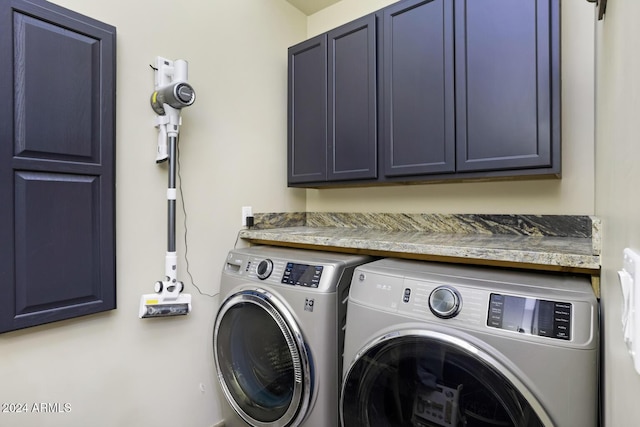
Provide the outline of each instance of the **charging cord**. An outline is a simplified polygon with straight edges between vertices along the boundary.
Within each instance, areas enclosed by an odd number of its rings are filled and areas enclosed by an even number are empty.
[[[187,236],[188,232],[187,223],[187,213],[185,205],[184,195],[182,185],[181,171],[180,160],[180,151],[179,138],[176,149],[178,183],[181,202],[184,219],[183,223],[185,232],[184,231],[184,236],[185,250],[184,257],[186,265],[186,270],[189,277],[193,286],[201,295],[209,297],[216,297],[220,293],[210,294],[202,291],[196,284],[194,280],[193,276],[190,271],[190,266],[188,258],[188,247]]]

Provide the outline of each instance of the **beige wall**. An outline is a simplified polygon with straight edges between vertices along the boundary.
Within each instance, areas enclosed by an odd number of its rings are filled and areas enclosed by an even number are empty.
[[[313,211],[443,213],[515,213],[538,214],[594,214],[594,91],[593,6],[584,1],[564,1],[562,5],[562,163],[563,175],[561,180],[537,180],[494,182],[452,183],[374,188],[307,190],[307,211]],[[394,1],[342,0],[333,6],[317,13],[309,18],[308,36],[313,36],[364,14],[378,9]]]
[[[61,5],[117,27],[117,310],[107,313],[0,335],[0,402],[70,403],[70,414],[0,414],[0,426],[23,427],[65,427],[164,426],[209,427],[220,419],[211,346],[211,332],[218,299],[198,295],[185,271],[182,214],[178,215],[178,278],[185,282],[187,292],[193,295],[193,313],[183,318],[138,320],[137,315],[140,295],[151,292],[155,281],[163,278],[166,243],[166,168],[155,164],[157,133],[153,126],[155,116],[148,102],[155,82],[149,65],[158,56],[189,61],[189,78],[198,95],[195,104],[184,111],[180,145],[184,196],[186,200],[190,269],[200,289],[211,294],[218,292],[220,272],[228,250],[233,248],[240,225],[242,205],[251,205],[256,212],[304,210],[305,191],[286,189],[286,48],[306,37],[306,17],[283,0],[172,1],[158,0],[54,0]]]
[[[640,29],[636,21],[640,14],[640,3],[636,0],[617,0],[608,2],[606,18],[596,24],[597,77],[596,140],[596,213],[602,220],[603,227],[602,282],[602,307],[605,319],[604,336],[605,379],[604,383],[606,427],[637,425],[640,418],[640,377],[633,368],[631,359],[623,342],[620,319],[621,311],[621,293],[616,271],[622,268],[622,252],[626,246],[640,252],[640,203],[638,188],[640,181],[640,168],[636,160],[640,158]]]

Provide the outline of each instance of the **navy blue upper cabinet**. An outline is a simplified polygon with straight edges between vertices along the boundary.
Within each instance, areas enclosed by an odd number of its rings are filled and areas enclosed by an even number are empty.
[[[513,170],[558,174],[560,170],[560,95],[559,0],[486,0],[480,1],[456,0],[455,27],[456,61],[457,171],[490,171]]]
[[[322,183],[347,180],[372,179],[377,178],[377,117],[376,64],[376,21],[374,15],[369,15],[289,48],[288,105],[288,184],[293,185],[300,183]]]
[[[289,184],[296,183],[326,181],[327,111],[327,63],[326,34],[322,34],[289,49],[288,60],[288,178]]]
[[[560,177],[560,0],[405,0],[289,49],[289,185],[312,187],[471,179],[502,178],[531,175]],[[326,52],[318,49],[315,66],[304,69],[294,66],[309,42],[320,47],[319,41],[326,43]]]
[[[328,180],[333,181],[354,179],[377,178],[377,113],[376,68],[376,15],[369,15],[333,30],[328,33],[328,76],[329,80],[328,103]]]
[[[443,0],[412,0],[396,3],[383,10],[383,49],[381,54],[383,66],[383,98],[382,115],[385,176],[417,175],[455,172],[455,119],[454,94],[453,2]]]

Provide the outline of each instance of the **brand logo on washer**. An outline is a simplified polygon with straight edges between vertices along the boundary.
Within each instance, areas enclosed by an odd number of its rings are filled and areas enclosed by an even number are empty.
[[[313,312],[314,304],[314,299],[305,298],[305,305],[304,310],[306,311]]]

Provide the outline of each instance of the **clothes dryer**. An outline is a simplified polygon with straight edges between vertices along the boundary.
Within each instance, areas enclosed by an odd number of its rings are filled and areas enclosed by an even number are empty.
[[[536,426],[570,426],[593,427],[598,424],[598,304],[587,277],[388,259],[384,259],[357,268],[354,273],[348,309],[344,359],[344,379],[341,400],[341,418],[345,427],[420,426]]]
[[[247,426],[338,426],[338,411],[346,304],[354,267],[372,260],[369,257],[317,251],[258,246],[230,251],[221,276],[221,304],[215,320],[213,335],[213,352],[221,393],[225,399],[222,406],[226,427]]]

